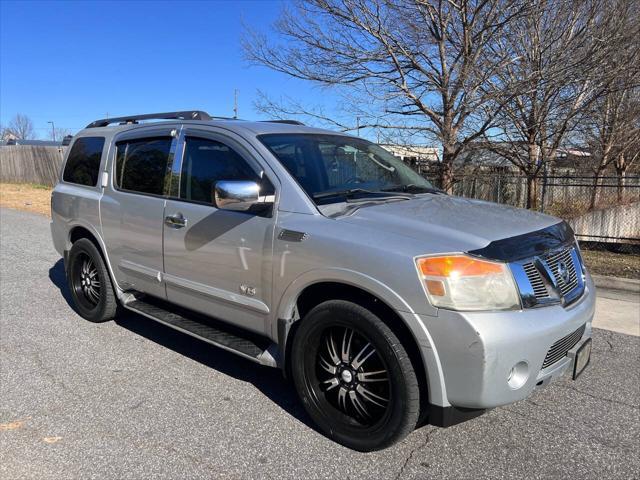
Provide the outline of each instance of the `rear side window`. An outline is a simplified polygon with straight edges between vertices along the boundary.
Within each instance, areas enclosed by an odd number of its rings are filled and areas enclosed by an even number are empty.
[[[105,142],[105,137],[81,137],[75,141],[68,156],[63,175],[63,180],[66,182],[89,186],[96,186],[98,181],[99,171],[103,147]]]
[[[157,195],[162,195],[164,191],[164,184],[172,143],[172,137],[137,139],[116,143],[116,172],[115,179],[116,187],[128,191]]]

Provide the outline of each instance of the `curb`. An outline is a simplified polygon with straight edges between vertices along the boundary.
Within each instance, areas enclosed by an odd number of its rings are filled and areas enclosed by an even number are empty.
[[[598,275],[592,275],[591,276],[597,288],[604,288],[627,291],[636,293],[640,293],[640,280],[617,277]]]

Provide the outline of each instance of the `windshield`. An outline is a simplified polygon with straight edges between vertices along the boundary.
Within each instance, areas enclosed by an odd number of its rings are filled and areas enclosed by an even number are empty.
[[[420,193],[435,191],[434,187],[425,179],[400,160],[382,148],[366,140],[347,136],[318,134],[269,134],[258,137],[261,141],[285,167],[317,204],[323,204],[344,201],[344,198],[355,195],[380,195],[386,192],[397,192]]]

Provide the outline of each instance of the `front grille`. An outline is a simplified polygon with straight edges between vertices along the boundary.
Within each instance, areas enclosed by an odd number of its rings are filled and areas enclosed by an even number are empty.
[[[549,294],[545,285],[542,280],[540,273],[536,267],[533,262],[529,262],[525,264],[524,263],[523,267],[531,285],[535,296],[537,299],[548,298]]]
[[[585,329],[585,325],[582,326],[570,334],[560,339],[552,345],[547,354],[543,363],[542,368],[544,369],[554,364],[566,356],[569,350],[570,350],[577,344],[584,334]]]
[[[578,281],[576,269],[572,257],[572,248],[567,248],[546,256],[545,255],[544,260],[552,272],[563,297],[577,287]],[[561,274],[559,267],[563,263],[566,269],[566,281]]]
[[[553,251],[526,261],[521,264],[529,284],[526,289],[532,292],[538,304],[547,304],[560,297],[565,297],[569,303],[577,298],[583,285],[580,278],[582,268],[574,246],[570,246],[561,250]]]

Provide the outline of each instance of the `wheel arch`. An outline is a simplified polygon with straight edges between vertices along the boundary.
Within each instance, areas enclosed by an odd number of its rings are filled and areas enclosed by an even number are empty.
[[[293,282],[286,291],[278,311],[278,328],[277,337],[283,359],[282,366],[287,376],[290,363],[290,348],[300,321],[309,310],[326,300],[339,299],[351,301],[371,310],[387,324],[405,346],[420,380],[422,388],[426,389],[429,404],[448,405],[442,374],[442,370],[435,346],[427,330],[406,302],[395,292],[385,285],[370,277],[359,274],[352,275],[341,269],[335,269],[332,275],[322,275],[322,280],[316,276],[307,274],[308,280],[303,282],[301,277]]]
[[[66,263],[66,258],[73,244],[78,240],[82,238],[85,238],[89,240],[95,245],[101,256],[106,266],[118,297],[121,295],[121,290],[119,287],[106,251],[106,248],[102,239],[98,232],[91,227],[84,224],[77,224],[70,227],[66,244],[65,253],[65,265]]]
[[[82,225],[76,225],[69,230],[68,241],[67,246],[70,248],[77,241],[82,238],[86,238],[90,240],[102,253],[102,244],[98,241],[97,236],[86,227]]]

